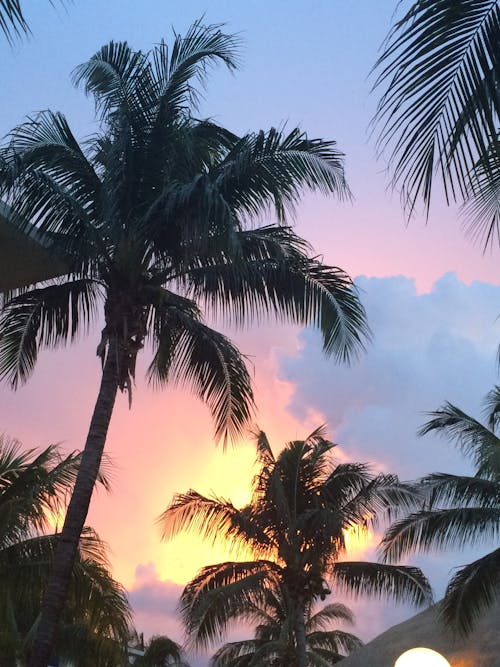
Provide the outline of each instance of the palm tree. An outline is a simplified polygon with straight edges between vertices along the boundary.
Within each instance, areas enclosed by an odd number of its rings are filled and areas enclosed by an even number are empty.
[[[166,636],[162,635],[154,635],[147,643],[144,649],[143,655],[138,656],[133,663],[135,667],[167,667],[171,666],[188,667],[187,663],[182,658],[182,651],[181,647],[178,643]]]
[[[40,612],[40,607],[59,535],[47,533],[51,518],[61,513],[76,476],[80,456],[72,454],[63,459],[53,445],[38,453],[33,450],[23,451],[19,442],[2,437],[0,441],[0,595],[0,664],[7,666],[15,665],[17,660],[24,664],[29,655]],[[130,630],[130,609],[123,589],[109,574],[104,545],[90,529],[86,529],[80,540],[76,561],[72,573],[69,595],[65,605],[55,645],[55,652],[61,660],[69,660],[76,667],[121,665],[125,654],[126,638]]]
[[[459,475],[436,473],[424,477],[419,483],[426,490],[424,507],[393,524],[384,537],[381,547],[386,560],[398,560],[408,554],[455,547],[462,548],[464,544],[478,544],[497,539],[500,522],[500,440],[497,434],[500,411],[500,387],[496,386],[487,396],[485,403],[488,419],[488,427],[449,403],[431,414],[432,418],[421,428],[420,435],[436,432],[457,445],[460,451],[470,458],[475,468],[475,475]],[[500,548],[458,569],[449,582],[440,611],[448,624],[463,634],[471,632],[476,622],[500,596],[500,588],[498,575],[500,564]]]
[[[296,658],[297,667],[307,667],[306,619],[310,608],[318,599],[325,600],[333,584],[338,591],[407,600],[418,605],[430,600],[430,590],[426,580],[417,568],[340,560],[346,555],[346,532],[350,530],[365,532],[384,517],[415,506],[416,492],[412,486],[400,483],[395,475],[373,475],[366,464],[334,464],[330,456],[333,444],[325,439],[325,432],[321,427],[303,441],[289,442],[276,459],[264,433],[257,435],[257,461],[260,468],[253,482],[253,495],[250,504],[240,509],[219,497],[206,497],[194,491],[176,495],[161,517],[164,538],[169,538],[184,530],[194,530],[204,538],[223,541],[235,552],[250,548],[256,559],[247,562],[233,561],[207,566],[186,586],[181,598],[181,611],[188,636],[194,645],[204,647],[220,638],[233,618],[246,617],[249,609],[265,606],[269,590],[286,591],[287,607],[293,629]]]
[[[254,667],[258,665],[270,667],[287,667],[294,664],[296,652],[289,596],[283,587],[275,590],[267,589],[264,604],[257,606],[249,605],[246,619],[258,623],[254,639],[227,643],[216,652],[211,660],[211,667]],[[341,603],[327,605],[313,614],[311,606],[306,606],[305,617],[306,645],[308,664],[322,667],[336,663],[363,643],[355,636],[345,631],[331,628],[332,623],[342,622],[353,625],[354,620],[351,611]]]
[[[33,225],[51,242],[51,251],[59,251],[68,267],[65,279],[19,293],[6,303],[0,321],[0,374],[16,385],[26,380],[32,370],[40,347],[55,346],[73,339],[93,321],[98,304],[102,304],[105,324],[97,351],[103,365],[102,379],[75,487],[68,510],[43,611],[33,666],[45,667],[70,576],[73,557],[85,521],[118,388],[131,394],[137,354],[147,341],[154,349],[148,377],[160,386],[169,381],[187,383],[212,411],[217,438],[233,439],[246,427],[253,407],[252,385],[241,354],[228,339],[203,322],[202,309],[237,326],[268,314],[281,321],[316,325],[322,332],[325,352],[343,361],[360,351],[368,332],[364,312],[352,282],[344,272],[309,256],[307,244],[284,224],[304,188],[346,196],[342,156],[330,141],[308,139],[302,132],[272,129],[239,137],[213,123],[194,118],[197,99],[196,82],[204,82],[208,67],[220,61],[232,69],[236,66],[238,41],[215,26],[206,27],[197,21],[184,37],[176,36],[171,50],[163,42],[149,53],[135,52],[125,43],[111,42],[75,71],[74,77],[95,100],[101,130],[81,148],[63,115],[46,111],[15,129],[0,161],[0,192],[15,214],[11,223]],[[279,223],[258,227],[254,220],[274,210]]]
[[[487,244],[499,238],[500,206],[500,157],[498,132],[500,116],[500,53],[497,47],[500,39],[500,2],[496,0],[415,0],[395,23],[384,45],[383,51],[375,66],[376,75],[375,88],[382,90],[374,122],[379,126],[378,147],[381,154],[387,155],[394,185],[401,189],[404,203],[411,213],[420,195],[428,209],[436,174],[440,175],[447,200],[461,198],[467,202],[465,213],[470,222],[472,232],[484,235]]]

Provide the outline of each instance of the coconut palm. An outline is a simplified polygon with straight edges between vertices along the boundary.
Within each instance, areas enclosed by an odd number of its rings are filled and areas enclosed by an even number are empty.
[[[287,667],[294,664],[296,653],[296,647],[294,641],[293,620],[290,611],[290,601],[286,589],[266,590],[265,602],[259,606],[250,605],[245,619],[257,624],[254,639],[227,643],[216,652],[211,660],[210,667],[254,667],[258,665],[272,667]],[[311,606],[306,606],[305,619],[306,645],[308,664],[322,667],[336,663],[363,643],[358,638],[350,633],[337,629],[332,629],[332,624],[340,622],[353,625],[354,620],[351,612],[344,604],[337,603],[327,605],[313,614]]]
[[[95,100],[101,131],[80,147],[63,115],[46,111],[12,131],[10,145],[1,153],[0,182],[4,198],[15,213],[10,223],[32,225],[52,241],[50,251],[59,252],[68,268],[65,279],[19,293],[6,303],[0,321],[0,374],[15,385],[26,380],[34,366],[39,348],[68,342],[93,322],[98,304],[103,306],[104,326],[97,352],[103,364],[102,380],[72,498],[70,502],[43,611],[35,665],[45,667],[71,570],[71,563],[86,516],[118,388],[131,394],[137,354],[148,341],[154,350],[148,378],[161,386],[168,381],[187,383],[208,406],[214,417],[217,438],[234,439],[246,426],[254,404],[250,380],[242,356],[228,338],[204,323],[202,309],[237,326],[268,314],[280,321],[316,325],[322,332],[325,352],[343,361],[360,351],[367,333],[365,315],[352,282],[344,272],[310,257],[307,244],[284,223],[305,188],[346,195],[342,156],[332,142],[308,139],[302,132],[273,129],[239,137],[213,123],[194,118],[197,100],[196,82],[203,82],[210,65],[221,62],[234,69],[239,42],[216,26],[205,27],[197,21],[184,37],[176,36],[171,50],[163,42],[148,53],[133,51],[125,42],[111,42],[75,71],[74,78]],[[274,210],[279,223],[255,227],[255,220]]]
[[[455,444],[461,452],[470,458],[475,469],[474,475],[456,475],[444,473],[434,473],[420,480],[421,487],[426,490],[424,507],[393,524],[385,535],[381,547],[386,560],[397,560],[411,553],[462,547],[468,543],[475,545],[498,539],[500,520],[500,440],[497,435],[500,411],[500,387],[495,387],[486,397],[485,405],[488,416],[488,427],[449,403],[431,414],[432,418],[420,430],[421,435],[436,432]],[[500,563],[500,547],[473,562],[458,569],[449,582],[441,608],[445,621],[463,634],[469,634],[478,619],[500,595],[500,580],[498,575]]]
[[[19,442],[2,437],[0,441],[0,591],[0,664],[8,666],[16,664],[16,660],[24,664],[31,649],[34,633],[39,619],[40,607],[59,535],[47,533],[54,517],[64,510],[64,504],[76,477],[79,456],[72,454],[63,459],[53,445],[38,453],[33,450],[23,451]],[[109,574],[104,545],[90,529],[86,529],[80,540],[69,591],[55,645],[55,651],[61,660],[69,660],[76,667],[121,665],[125,654],[126,638],[130,630],[130,609],[123,589]]]
[[[377,76],[374,87],[381,90],[375,121],[378,126],[378,148],[388,159],[394,185],[401,189],[404,203],[411,211],[420,197],[429,206],[436,173],[440,176],[447,200],[461,198],[467,201],[466,213],[470,221],[472,231],[483,234],[487,243],[498,237],[500,217],[499,127],[500,111],[500,53],[497,47],[500,39],[500,2],[496,0],[414,0],[396,21],[384,45],[382,54],[375,65]]]
[[[143,654],[136,657],[133,664],[137,667],[167,667],[171,666],[188,667],[187,663],[183,660],[181,646],[175,641],[164,635],[154,635],[147,643],[143,650]]]
[[[250,549],[256,560],[225,562],[205,567],[186,587],[181,598],[181,611],[188,637],[194,645],[204,647],[219,639],[233,619],[248,616],[248,610],[265,606],[269,591],[286,591],[287,609],[292,625],[298,667],[307,666],[306,617],[314,601],[326,599],[332,585],[340,592],[404,599],[418,605],[430,599],[430,591],[426,580],[418,568],[346,561],[346,532],[354,531],[366,532],[386,515],[392,516],[415,505],[416,491],[412,486],[400,483],[395,475],[374,475],[366,464],[334,463],[330,455],[333,444],[326,439],[322,427],[303,441],[290,441],[276,458],[264,433],[257,435],[257,453],[259,469],[253,483],[253,495],[250,504],[240,509],[219,497],[206,497],[194,491],[176,495],[160,518],[167,539],[185,530],[192,530],[211,541],[221,540],[233,550]]]

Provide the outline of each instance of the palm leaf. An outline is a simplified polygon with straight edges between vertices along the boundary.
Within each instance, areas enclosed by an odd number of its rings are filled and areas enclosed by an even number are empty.
[[[308,633],[321,630],[326,630],[331,623],[340,621],[347,624],[352,625],[354,624],[354,616],[351,610],[342,603],[333,603],[325,606],[309,618],[306,623],[306,631]]]
[[[405,204],[412,210],[419,195],[429,207],[435,170],[440,172],[448,199],[456,196],[458,190],[463,196],[469,192],[469,174],[479,158],[487,149],[490,140],[495,139],[500,107],[497,82],[500,66],[497,44],[500,37],[500,7],[497,1],[473,0],[420,0],[414,2],[402,18],[396,22],[384,46],[384,51],[374,67],[378,74],[374,87],[383,90],[374,119],[380,128],[378,140],[378,150],[388,153],[394,185],[401,187]]]
[[[223,440],[224,446],[229,441],[235,441],[249,425],[254,403],[250,377],[241,354],[228,338],[193,318],[178,312],[177,330],[166,327],[159,332],[158,341],[158,348],[149,369],[149,377],[162,383],[169,381],[175,384],[187,384],[209,408],[215,421],[215,438]],[[170,317],[169,324],[174,321]]]
[[[476,623],[491,607],[499,597],[499,587],[500,549],[497,549],[485,556],[459,569],[449,582],[444,599],[442,603],[441,612],[446,623],[463,635],[467,635],[472,632]]]
[[[307,635],[307,644],[315,651],[322,649],[334,655],[348,655],[363,645],[360,639],[353,634],[338,630],[331,631],[315,631]]]
[[[385,560],[396,561],[413,552],[425,552],[431,549],[443,549],[449,547],[461,546],[465,543],[470,542],[475,544],[499,536],[500,507],[456,507],[443,509],[436,508],[415,513],[393,524],[386,533],[381,544],[381,551]]]
[[[436,431],[450,441],[456,444],[459,449],[467,456],[471,458],[475,466],[477,475],[489,478],[498,479],[500,475],[500,439],[490,430],[458,408],[449,403],[445,404],[440,410],[429,413],[433,418],[426,423],[419,431],[419,435],[425,435],[431,432]]]
[[[243,563],[235,562],[224,563],[203,568],[194,580],[187,585],[181,596],[180,609],[190,643],[194,646],[205,648],[225,634],[229,622],[236,619],[251,620],[254,614],[253,609],[260,606],[264,601],[264,591],[266,586],[271,585],[275,574],[276,566],[266,561],[256,561]]]
[[[22,11],[20,0],[0,0],[0,28],[9,41],[12,42],[13,36],[28,32],[29,28]]]
[[[238,66],[239,39],[233,35],[222,33],[220,24],[203,25],[200,19],[191,25],[185,35],[176,34],[170,53],[167,45],[163,42],[153,50],[155,79],[158,86],[158,104],[159,110],[157,122],[174,119],[180,110],[184,110],[188,107],[197,108],[199,95],[192,81],[197,81],[203,86],[210,65],[221,61],[232,71]]]
[[[407,602],[412,605],[419,606],[432,603],[432,595],[430,585],[420,569],[415,567],[399,566],[365,562],[337,562],[333,568],[332,579],[338,590],[356,596],[361,594],[381,598]]]
[[[5,305],[0,318],[0,376],[8,379],[14,387],[26,381],[34,367],[40,346],[53,347],[75,339],[78,334],[86,330],[95,316],[96,304],[99,293],[99,286],[91,280],[82,279],[30,290],[15,297]]]

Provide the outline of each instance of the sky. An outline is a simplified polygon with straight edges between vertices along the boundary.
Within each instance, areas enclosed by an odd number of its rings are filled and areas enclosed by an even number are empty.
[[[286,0],[181,0],[75,0],[64,8],[36,0],[27,13],[33,35],[11,47],[0,38],[0,79],[4,95],[0,111],[0,134],[4,135],[27,115],[46,108],[65,112],[76,135],[83,138],[96,128],[91,103],[71,83],[70,71],[110,39],[126,40],[135,48],[146,49],[203,16],[206,23],[220,23],[242,38],[241,69],[232,75],[221,68],[212,71],[199,113],[237,132],[297,124],[311,136],[334,139],[346,156],[346,174],[354,197],[350,203],[306,195],[296,212],[296,229],[329,264],[340,266],[355,277],[375,337],[364,356],[350,367],[339,367],[322,355],[319,337],[315,331],[267,324],[229,333],[251,361],[258,408],[256,425],[266,431],[277,452],[286,441],[303,437],[325,422],[342,458],[371,462],[377,470],[393,471],[408,480],[433,471],[461,472],[467,469],[459,455],[442,440],[414,435],[428,412],[448,400],[479,417],[482,397],[497,382],[496,353],[500,337],[500,279],[496,252],[485,253],[466,236],[457,207],[446,207],[438,193],[428,218],[419,211],[410,222],[403,216],[398,195],[389,189],[384,159],[377,160],[369,128],[376,104],[370,72],[395,10],[397,0]],[[136,614],[136,626],[146,634],[163,633],[182,639],[174,611],[181,587],[203,565],[227,558],[222,549],[211,549],[191,535],[163,544],[156,519],[175,494],[191,488],[232,499],[235,504],[248,500],[255,453],[251,435],[226,453],[214,445],[212,424],[204,406],[181,390],[152,391],[142,380],[148,352],[140,360],[132,410],[123,395],[118,398],[106,449],[111,463],[113,492],[96,491],[88,520],[109,544],[114,575],[127,586]],[[70,348],[43,353],[32,379],[16,392],[0,384],[0,429],[31,447],[57,442],[68,452],[82,447],[98,387],[100,368],[96,355],[97,330]],[[358,620],[355,631],[367,640],[413,611],[388,604],[351,601]],[[478,554],[479,550],[415,559],[432,581],[439,598],[451,569]],[[377,535],[358,547],[355,556],[373,558]],[[205,657],[193,657],[192,665],[205,665]]]

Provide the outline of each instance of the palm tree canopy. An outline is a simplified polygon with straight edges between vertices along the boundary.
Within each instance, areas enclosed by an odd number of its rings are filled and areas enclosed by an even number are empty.
[[[47,532],[56,516],[64,510],[66,501],[74,483],[80,458],[75,453],[63,458],[54,445],[40,452],[22,449],[20,443],[3,436],[0,440],[0,590],[0,654],[2,663],[14,654],[23,659],[29,651],[40,610],[40,603],[48,578],[58,536]],[[70,591],[57,637],[56,652],[62,658],[71,660],[76,667],[95,665],[120,665],[123,658],[131,621],[130,608],[123,588],[111,577],[104,544],[92,530],[86,529],[81,538],[77,561],[74,566]]]
[[[448,200],[460,197],[470,201],[467,212],[473,227],[489,241],[498,233],[499,212],[498,181],[498,132],[500,113],[499,81],[500,77],[500,54],[497,47],[500,37],[500,3],[496,0],[415,0],[396,22],[388,36],[374,69],[376,73],[375,88],[381,91],[375,121],[378,131],[378,150],[388,158],[393,184],[401,190],[404,204],[411,212],[420,196],[428,208],[430,203],[434,178],[439,173]]]
[[[261,605],[252,610],[253,619],[256,626],[254,639],[227,643],[216,652],[210,662],[211,667],[254,667],[258,665],[273,667],[286,667],[293,664],[294,650],[291,623],[291,612],[286,589],[279,588],[266,590],[266,598]],[[306,621],[306,639],[309,661],[311,665],[333,664],[361,646],[362,642],[354,634],[338,629],[332,629],[332,625],[338,623],[353,624],[354,620],[351,610],[339,603],[327,605],[313,614],[312,608],[308,607]]]
[[[309,138],[300,130],[271,129],[239,137],[209,121],[195,119],[199,92],[210,66],[220,62],[233,70],[238,62],[239,42],[218,27],[195,23],[183,37],[177,34],[171,49],[163,42],[148,53],[133,51],[126,42],[111,42],[74,71],[74,81],[94,98],[101,130],[80,146],[63,115],[47,111],[14,128],[0,158],[0,193],[9,205],[5,218],[16,226],[34,225],[68,266],[64,279],[19,293],[6,303],[0,323],[0,374],[16,386],[31,374],[40,348],[69,342],[96,320],[99,304],[104,303],[105,326],[97,353],[104,359],[111,340],[118,344],[119,387],[130,391],[138,351],[148,339],[154,351],[148,377],[157,384],[169,381],[187,383],[208,405],[214,417],[217,437],[234,438],[248,422],[253,403],[250,379],[242,357],[230,340],[205,324],[201,311],[238,326],[268,314],[280,321],[317,326],[322,332],[325,352],[344,362],[361,351],[369,333],[363,308],[350,278],[339,268],[327,266],[310,255],[308,246],[285,222],[306,189],[347,197],[342,155],[333,142]],[[279,223],[256,226],[255,221],[273,211]]]
[[[168,667],[169,665],[181,667],[188,667],[186,663],[182,660],[182,650],[179,644],[165,635],[153,635],[147,643],[144,649],[144,654],[137,656],[134,660],[134,664],[138,667]]]
[[[421,428],[420,435],[435,432],[452,442],[470,459],[475,469],[475,474],[471,476],[436,473],[424,477],[419,483],[425,495],[423,508],[410,514],[394,523],[387,532],[381,545],[385,560],[398,560],[412,553],[461,547],[467,543],[478,545],[493,541],[498,543],[500,520],[500,440],[497,435],[500,388],[496,386],[487,396],[485,402],[488,427],[449,403],[431,414],[431,419]],[[500,596],[500,587],[497,573],[500,562],[500,549],[498,548],[483,557],[457,570],[450,580],[441,609],[445,620],[463,634],[469,634],[481,616]]]
[[[393,517],[414,507],[419,498],[415,487],[400,482],[395,475],[373,474],[365,464],[335,463],[331,456],[333,444],[325,439],[325,431],[321,428],[312,433],[306,440],[289,442],[276,458],[264,433],[257,434],[257,455],[260,468],[254,479],[252,501],[241,509],[234,507],[231,502],[217,497],[206,497],[194,491],[176,495],[160,518],[164,538],[169,538],[184,530],[193,530],[205,539],[225,542],[234,553],[250,547],[256,560],[247,562],[227,562],[205,567],[185,588],[180,602],[187,633],[195,644],[205,646],[218,638],[230,621],[239,618],[255,621],[255,610],[264,607],[270,591],[285,590],[292,607],[300,602],[306,616],[315,600],[324,600],[332,586],[355,595],[366,592],[375,596],[409,600],[418,605],[430,600],[430,588],[418,568],[367,563],[340,561],[346,554],[346,533],[350,530],[365,532],[387,516]]]

